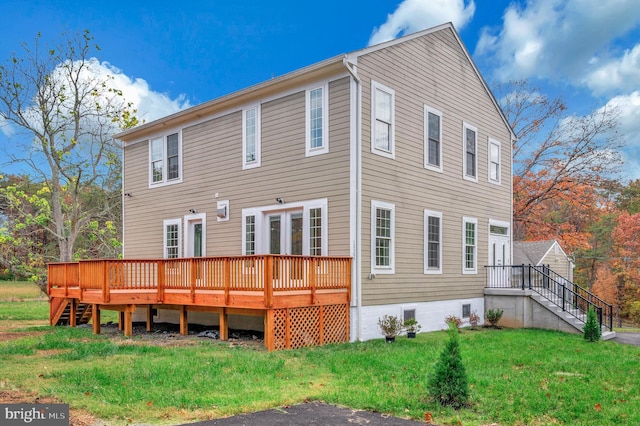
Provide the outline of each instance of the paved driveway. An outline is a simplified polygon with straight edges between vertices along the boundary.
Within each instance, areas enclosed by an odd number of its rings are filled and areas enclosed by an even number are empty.
[[[628,344],[636,346],[640,346],[640,333],[618,332],[616,332],[616,336],[611,340],[620,343]]]
[[[425,423],[393,417],[371,412],[339,407],[316,401],[297,405],[278,408],[259,412],[239,415],[232,417],[188,424],[188,426],[212,426],[216,425],[233,426],[251,426],[255,425],[266,426],[277,426],[336,425],[400,426],[408,426],[425,425]]]

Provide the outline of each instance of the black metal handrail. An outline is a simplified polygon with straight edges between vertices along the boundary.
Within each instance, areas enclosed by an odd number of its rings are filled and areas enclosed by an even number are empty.
[[[612,331],[613,327],[613,306],[609,304],[586,289],[570,281],[552,270],[547,266],[523,265],[486,266],[488,288],[519,288],[523,290],[528,289],[534,291],[583,323],[586,322],[586,317],[589,307],[593,307],[597,314],[600,325]]]

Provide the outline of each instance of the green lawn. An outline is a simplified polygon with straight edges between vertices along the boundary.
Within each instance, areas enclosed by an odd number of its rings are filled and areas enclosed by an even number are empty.
[[[421,419],[429,411],[437,424],[485,425],[495,423],[503,425],[523,424],[605,425],[640,424],[640,348],[608,342],[587,343],[581,336],[541,330],[464,330],[460,337],[463,360],[471,383],[471,402],[468,408],[457,411],[439,407],[426,394],[427,377],[447,337],[445,332],[419,334],[417,339],[398,338],[394,344],[387,344],[382,340],[269,353],[256,347],[197,340],[186,346],[157,345],[139,337],[127,338],[91,334],[91,329],[31,325],[26,329],[35,332],[10,341],[0,342],[0,389],[18,389],[56,397],[76,408],[84,409],[111,424],[143,423],[158,424],[175,424],[259,410],[311,400],[320,400],[359,409],[375,410],[401,417]],[[31,319],[40,312],[48,315],[45,302],[0,302],[0,326]],[[42,304],[45,309],[37,310],[31,303]]]
[[[12,301],[37,300],[46,300],[47,296],[43,293],[35,283],[26,281],[0,281],[0,302]]]

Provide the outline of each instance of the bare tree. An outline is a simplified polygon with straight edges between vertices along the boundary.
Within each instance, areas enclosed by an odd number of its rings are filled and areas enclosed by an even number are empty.
[[[0,120],[30,136],[31,142],[21,153],[12,155],[11,161],[20,162],[28,166],[32,180],[43,183],[43,190],[38,193],[37,212],[32,206],[25,208],[32,201],[4,195],[15,211],[23,213],[27,221],[39,218],[36,222],[55,239],[59,250],[59,261],[72,261],[76,239],[93,222],[103,219],[120,206],[120,151],[111,138],[116,130],[136,125],[137,121],[129,106],[122,98],[122,93],[113,86],[113,77],[98,73],[95,66],[100,63],[91,56],[93,50],[99,50],[88,30],[77,34],[62,34],[59,40],[50,46],[44,46],[39,33],[32,47],[25,43],[20,56],[14,54],[4,65],[0,65]],[[98,198],[95,193],[112,194]]]

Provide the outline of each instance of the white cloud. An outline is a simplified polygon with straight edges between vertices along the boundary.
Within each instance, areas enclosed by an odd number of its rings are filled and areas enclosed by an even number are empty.
[[[113,77],[113,87],[122,91],[124,100],[132,103],[133,108],[137,109],[137,115],[140,122],[148,122],[174,113],[191,106],[185,95],[180,95],[176,98],[172,99],[166,94],[153,91],[145,80],[140,78],[132,78],[123,73],[121,70],[106,62],[99,62],[96,58],[91,58],[91,69],[93,73],[101,78],[105,78],[109,76]]]
[[[10,138],[15,134],[15,130],[11,123],[7,121],[4,117],[0,116],[0,132],[6,136],[4,137]]]
[[[585,75],[596,66],[598,57],[607,57],[613,55],[608,50],[615,39],[627,33],[640,24],[640,2],[636,0],[618,0],[614,2],[605,2],[598,0],[527,0],[524,6],[515,3],[508,7],[503,17],[503,26],[498,29],[484,28],[476,48],[476,55],[490,57],[494,63],[497,78],[501,80],[529,78],[568,78],[581,85]]]
[[[394,39],[400,36],[412,33],[451,21],[458,30],[464,27],[473,17],[475,10],[475,4],[473,0],[404,0],[393,13],[388,15],[385,23],[374,29],[369,41],[370,46]]]
[[[616,96],[609,101],[605,107],[609,109],[614,108],[618,113],[618,130],[627,138],[627,145],[632,145],[640,149],[640,90],[637,90],[627,95]]]
[[[625,50],[624,55],[620,58],[611,60],[601,65],[595,59],[592,63],[600,65],[586,77],[585,84],[596,94],[601,94],[618,91],[627,92],[640,87],[640,44],[637,44],[632,50]]]
[[[604,108],[610,109],[615,108],[618,114],[618,132],[625,138],[626,146],[622,153],[625,163],[625,175],[632,179],[640,179],[640,91],[636,90],[630,94],[626,95],[617,96],[611,99]]]

